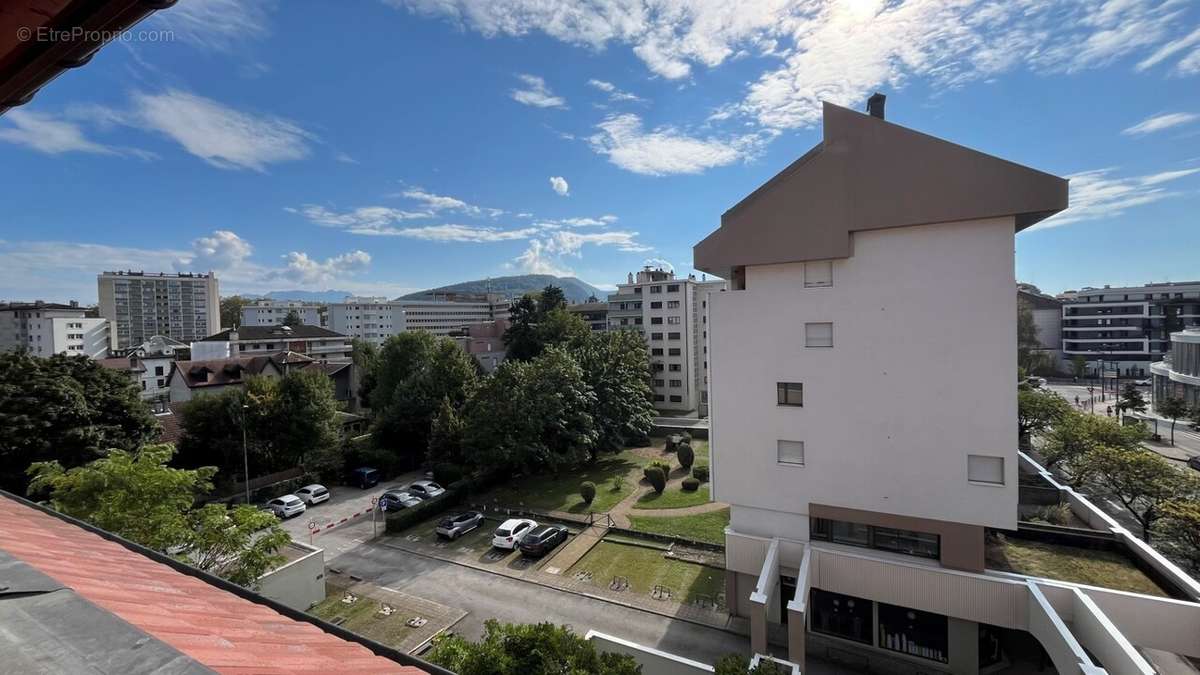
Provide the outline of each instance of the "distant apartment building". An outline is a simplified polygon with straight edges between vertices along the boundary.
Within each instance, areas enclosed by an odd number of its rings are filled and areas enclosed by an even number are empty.
[[[225,330],[192,343],[192,359],[238,358],[288,351],[305,355],[319,361],[350,361],[352,354],[352,339],[345,335],[318,326],[302,325],[293,327],[281,325],[267,326],[247,326]]]
[[[499,320],[489,323],[471,324],[449,334],[453,340],[479,363],[485,372],[492,373],[506,357],[506,347],[504,341],[504,336],[510,326],[509,320]]]
[[[1064,365],[1062,357],[1062,301],[1018,284],[1018,303],[1029,308],[1036,328],[1040,352],[1045,355],[1047,365],[1055,369],[1062,369]]]
[[[218,280],[214,274],[188,273],[178,274],[119,271],[98,274],[99,315],[110,321],[112,326],[110,344],[113,351],[125,351],[159,334],[185,343],[202,339],[220,330],[220,310]]]
[[[241,326],[267,326],[282,325],[287,317],[293,312],[297,314],[302,324],[313,326],[323,326],[320,306],[314,303],[290,300],[258,299],[242,307],[241,315]]]
[[[598,301],[572,304],[566,307],[567,311],[577,315],[595,332],[609,330],[608,321],[609,303]]]
[[[1180,398],[1190,407],[1195,408],[1200,407],[1200,320],[1193,320],[1186,330],[1170,333],[1170,350],[1163,360],[1151,364],[1150,369],[1152,376],[1152,403],[1156,411],[1161,402],[1168,398]]]
[[[141,397],[145,400],[165,400],[169,397],[168,379],[171,373],[172,365],[176,360],[189,358],[190,350],[188,345],[164,336],[152,336],[149,340],[129,350],[127,354],[101,360],[101,364],[108,368],[127,372],[139,388]]]
[[[34,356],[50,356],[55,354],[82,355],[96,360],[108,356],[110,345],[110,323],[105,318],[87,317],[87,311],[76,303],[62,304],[36,301],[28,303],[14,303],[0,304],[0,351],[23,349]]]
[[[645,336],[649,353],[653,399],[656,409],[678,413],[706,413],[707,399],[706,309],[709,295],[726,289],[726,281],[676,277],[673,271],[647,267],[637,273],[628,275],[626,283],[618,285],[617,293],[609,296],[608,325],[610,330],[637,330]]]
[[[409,330],[423,330],[444,337],[469,325],[490,323],[509,318],[509,301],[497,295],[492,295],[473,299],[463,298],[451,301],[437,300],[390,300],[380,297],[347,297],[343,303],[336,303],[328,305],[328,328],[353,338],[363,339],[378,345],[391,336]]]
[[[1171,334],[1200,323],[1200,282],[1149,283],[1143,286],[1088,288],[1070,292],[1074,297],[1062,305],[1062,353],[1067,364],[1080,355],[1086,360],[1088,376],[1103,374],[1145,378],[1150,372],[1150,364],[1163,359],[1171,350]]]

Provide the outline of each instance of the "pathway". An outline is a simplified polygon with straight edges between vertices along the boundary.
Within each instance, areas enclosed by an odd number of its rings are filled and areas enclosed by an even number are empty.
[[[571,568],[604,538],[609,530],[605,520],[592,525],[578,534],[568,543],[564,546],[548,561],[543,569],[547,574],[559,574]]]

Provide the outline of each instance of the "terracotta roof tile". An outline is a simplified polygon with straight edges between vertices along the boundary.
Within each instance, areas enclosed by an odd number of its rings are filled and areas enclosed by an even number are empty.
[[[275,673],[359,672],[420,674],[425,671],[376,655],[361,645],[322,631],[318,626],[290,619],[270,608],[183,573],[79,527],[9,498],[0,497],[0,549],[51,577],[91,603],[115,615],[209,668],[225,673],[265,675]]]

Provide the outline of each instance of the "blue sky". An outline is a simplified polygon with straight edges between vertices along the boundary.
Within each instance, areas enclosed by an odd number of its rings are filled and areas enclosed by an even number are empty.
[[[609,287],[650,259],[691,272],[691,246],[718,225],[720,214],[819,140],[820,99],[861,109],[872,90],[888,93],[888,120],[1072,179],[1072,209],[1017,237],[1017,277],[1052,292],[1081,286],[1200,279],[1200,7],[1182,0],[1024,0],[790,1],[574,0],[359,0],[352,2],[182,0],[102,51],[86,68],[64,74],[27,105],[0,116],[0,299],[95,300],[95,274],[104,269],[217,270],[224,294],[298,288],[390,295],[467,279],[527,272],[570,274]]]

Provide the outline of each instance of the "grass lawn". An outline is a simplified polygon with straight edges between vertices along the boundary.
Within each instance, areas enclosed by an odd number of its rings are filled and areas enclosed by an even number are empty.
[[[1093,550],[1018,539],[1009,537],[1000,542],[989,540],[987,551],[986,566],[991,569],[1151,595],[1165,597],[1166,593],[1124,556],[1110,551]]]
[[[677,487],[669,487],[661,494],[657,493],[652,490],[639,498],[632,508],[637,509],[663,509],[680,508],[699,505],[710,501],[710,492],[708,484],[703,484],[698,490],[691,492],[684,491]]]
[[[615,576],[627,577],[630,586],[628,593],[649,594],[657,584],[671,588],[673,601],[685,602],[699,596],[707,596],[710,600],[724,591],[724,571],[702,565],[665,558],[662,551],[638,546],[601,541],[574,566],[563,575],[569,579],[577,571],[587,571],[592,573],[591,583],[599,587],[607,588]]]
[[[358,600],[352,604],[346,604],[341,601],[347,588],[329,583],[326,599],[309,610],[311,614],[331,622],[340,617],[344,619],[339,625],[346,629],[390,646],[400,648],[401,642],[416,630],[405,623],[412,614],[394,603],[390,604],[399,610],[389,616],[378,615],[381,608],[380,601],[360,593],[356,593]]]
[[[556,510],[574,513],[605,512],[610,510],[635,489],[636,483],[626,480],[618,490],[613,490],[611,483],[614,476],[624,476],[634,469],[650,461],[628,450],[614,455],[605,454],[594,464],[562,472],[557,475],[540,475],[523,477],[512,484],[495,489],[482,497],[483,501],[490,503],[494,500],[511,507],[522,506],[538,510]],[[596,484],[596,493],[592,505],[585,504],[579,494],[579,487],[582,482],[589,480]]]
[[[729,524],[730,510],[726,508],[715,511],[696,515],[673,517],[658,517],[629,515],[634,530],[659,534],[718,544],[724,543],[724,528]]]

